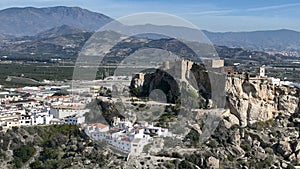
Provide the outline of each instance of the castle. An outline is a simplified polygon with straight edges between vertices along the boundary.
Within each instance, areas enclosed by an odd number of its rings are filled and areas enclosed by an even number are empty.
[[[165,71],[169,70],[172,68],[174,68],[174,78],[181,80],[185,80],[189,78],[190,78],[190,71],[192,68],[193,64],[196,64],[193,61],[185,59],[177,59],[173,62],[167,61],[164,62],[162,67],[161,69]],[[223,68],[224,66],[224,60],[220,59],[205,59],[207,60],[203,60],[203,62],[207,69],[214,69]]]

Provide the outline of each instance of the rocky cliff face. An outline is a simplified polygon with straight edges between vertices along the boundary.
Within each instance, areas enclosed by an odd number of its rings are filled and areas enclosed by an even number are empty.
[[[246,126],[247,124],[251,124],[257,121],[265,121],[271,119],[275,117],[279,114],[291,115],[299,111],[299,106],[298,108],[299,100],[299,89],[282,86],[278,87],[272,85],[265,81],[257,80],[247,80],[236,77],[228,77],[226,81],[227,102],[227,106],[230,110],[231,114],[233,114],[239,119],[242,126]]]
[[[207,75],[207,71],[201,69],[200,65],[194,65],[192,69],[193,74],[197,80],[197,85],[199,89],[199,94],[203,97],[199,102],[205,104],[205,99],[211,99],[212,92],[219,93],[223,91],[214,91],[218,88],[225,90],[220,84],[216,89],[212,89],[212,82],[225,83],[226,101],[226,106],[224,106],[230,110],[230,116],[235,122],[237,118],[239,123],[243,128],[249,124],[252,124],[259,121],[265,121],[273,119],[279,115],[291,116],[292,115],[299,112],[300,99],[300,94],[299,89],[285,86],[275,86],[270,83],[267,78],[263,79],[256,78],[245,78],[244,75],[226,77],[225,82],[220,82],[222,76],[213,77],[212,74]],[[166,78],[165,73],[159,71],[154,74],[146,74],[144,79],[141,81],[137,81],[138,79],[133,80],[131,86],[134,88],[140,88],[139,92],[146,96],[154,89],[159,88],[166,89],[163,91],[167,94],[169,90],[174,95],[179,96],[180,94],[177,87],[175,86],[176,82],[169,80],[172,78]],[[220,98],[224,100],[224,97],[220,94]],[[163,83],[165,78],[166,83]],[[212,78],[212,81],[208,80]]]
[[[131,88],[133,89],[135,88],[139,90],[135,93],[133,91],[133,95],[144,97],[148,97],[153,90],[158,89],[162,90],[167,96],[167,101],[171,103],[175,103],[175,102],[178,98],[180,94],[180,88],[179,84],[177,84],[176,80],[167,72],[158,69],[153,73],[149,73],[145,74],[144,78],[142,79],[135,77],[133,79],[131,83]]]

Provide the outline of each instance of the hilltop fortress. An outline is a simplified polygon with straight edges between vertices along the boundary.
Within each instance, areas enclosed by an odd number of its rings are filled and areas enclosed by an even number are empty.
[[[236,72],[233,66],[224,66],[224,60],[219,59],[213,60],[204,60],[202,65],[189,60],[182,59],[178,59],[173,62],[168,61],[163,63],[161,70],[168,73],[179,82],[186,82],[191,76],[192,72],[191,70],[195,71],[195,67],[193,69],[193,65],[199,65],[196,68],[203,68],[203,64],[206,72],[212,71],[225,75],[225,82],[226,103],[225,108],[231,111],[225,116],[230,116],[231,122],[245,126],[251,124],[257,121],[263,121],[271,119],[275,117],[280,113],[288,114],[292,114],[298,111],[299,95],[298,88],[291,86],[289,82],[281,81],[280,79],[266,76],[266,71],[264,66],[258,67],[256,75],[246,72]],[[134,87],[143,87],[147,73],[138,73],[133,76],[133,83]],[[194,74],[195,78],[201,78],[206,77],[195,73]],[[208,86],[209,81],[202,84]],[[215,83],[223,83],[219,81]],[[212,93],[216,91],[208,91]]]
[[[193,64],[197,64],[194,62],[189,60],[183,59],[177,59],[173,62],[167,61],[164,62],[162,68],[160,69],[167,71],[171,69],[173,67],[175,71],[174,73],[174,77],[181,80],[186,80],[184,79],[190,78],[190,75]],[[224,67],[224,60],[220,59],[213,59],[211,60],[204,60],[203,62],[207,69],[212,69],[210,68],[217,69]]]
[[[174,61],[167,61],[163,62],[163,65],[159,69],[168,73],[175,79],[181,81],[185,81],[190,78],[191,78],[191,70],[194,64],[199,64],[190,60],[184,59],[177,59]],[[204,60],[203,63],[204,64],[206,69],[209,70],[213,69],[215,70],[219,70],[221,73],[224,67],[224,60],[220,59],[214,59],[212,60]],[[140,73],[133,74],[132,77],[134,78],[136,86],[137,87],[142,85],[145,79],[145,74],[147,74],[148,73],[138,72]]]

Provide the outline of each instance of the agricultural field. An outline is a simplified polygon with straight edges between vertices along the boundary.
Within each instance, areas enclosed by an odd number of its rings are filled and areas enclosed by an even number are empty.
[[[15,86],[20,84],[14,84],[5,80],[8,78],[6,77],[11,76],[30,78],[33,79],[37,81],[43,81],[44,79],[49,80],[58,80],[56,81],[68,80],[72,79],[73,72],[73,68],[75,68],[71,65],[65,65],[49,63],[7,63],[3,64],[0,64],[0,84],[4,85],[5,86]]]

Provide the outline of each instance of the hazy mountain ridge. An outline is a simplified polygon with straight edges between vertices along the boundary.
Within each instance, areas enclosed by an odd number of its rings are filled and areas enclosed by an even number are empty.
[[[299,50],[300,48],[300,32],[294,31],[292,30],[283,29],[279,30],[268,30],[264,31],[242,32],[232,32],[218,33],[206,31],[203,31],[206,35],[212,42],[213,43],[217,45],[224,45],[230,47],[241,47],[254,50],[273,50],[271,49],[280,50]]]
[[[37,8],[30,7],[20,8],[11,8],[5,9],[0,11],[0,33],[18,36],[31,35],[56,27],[64,25],[68,25],[74,27],[86,30],[96,30],[107,23],[113,20],[105,15],[77,7],[71,7],[57,6],[59,7]]]
[[[82,48],[90,37],[94,34],[94,31],[86,31],[66,25],[53,28],[40,33],[34,36],[27,36],[8,41],[9,42],[4,41],[0,42],[0,55],[4,56],[8,56],[8,59],[15,59],[20,60],[30,58],[42,58],[43,60],[53,58],[66,58],[75,60]],[[151,48],[167,50],[179,56],[191,59],[197,57],[193,50],[189,49],[187,45],[176,39],[163,37],[162,39],[156,39],[134,36],[118,43],[117,45],[113,47],[105,57],[105,62],[119,63],[123,59],[133,53],[144,48]],[[257,61],[278,60],[288,58],[281,55],[272,56],[264,52],[252,51],[240,48],[231,48],[224,46],[216,46],[198,43],[197,48],[198,50],[202,51],[202,57],[210,57],[211,51],[215,49],[220,58],[235,60],[240,59]],[[101,39],[99,39],[99,43],[102,43]],[[251,54],[252,58],[248,58]]]

